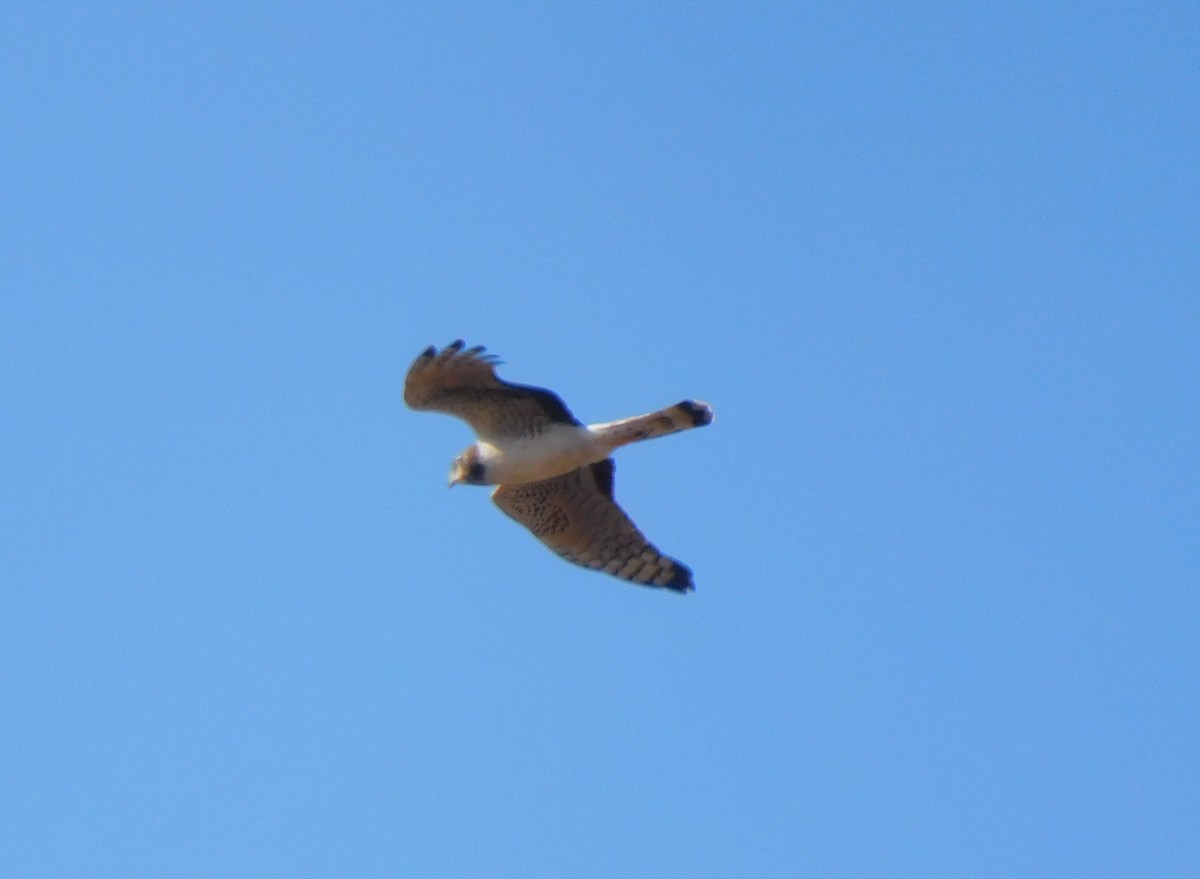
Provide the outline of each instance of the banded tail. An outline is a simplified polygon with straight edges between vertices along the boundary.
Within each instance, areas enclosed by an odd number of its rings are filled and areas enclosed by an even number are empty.
[[[612,449],[635,442],[659,437],[710,424],[714,419],[713,409],[705,402],[686,400],[675,405],[655,412],[606,423],[590,425],[588,430],[610,443]]]

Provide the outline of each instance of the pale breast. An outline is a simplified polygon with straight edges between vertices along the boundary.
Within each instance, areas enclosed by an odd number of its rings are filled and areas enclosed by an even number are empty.
[[[487,468],[490,479],[499,484],[508,484],[532,482],[566,473],[586,464],[594,463],[607,457],[608,449],[584,427],[564,424],[554,426],[535,436],[478,443],[482,460]]]

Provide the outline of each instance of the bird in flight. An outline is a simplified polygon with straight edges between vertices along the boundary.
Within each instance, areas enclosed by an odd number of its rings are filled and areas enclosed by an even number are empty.
[[[663,555],[645,537],[613,499],[614,450],[624,445],[710,424],[714,413],[707,403],[688,400],[658,411],[611,422],[585,425],[573,416],[559,396],[545,389],[506,382],[494,373],[499,361],[482,346],[467,348],[461,339],[439,350],[431,346],[416,358],[405,379],[404,400],[414,410],[443,412],[466,420],[478,439],[453,461],[449,484],[495,485],[491,498],[497,506],[565,560],[638,584],[686,592],[694,589],[691,570],[685,564]]]

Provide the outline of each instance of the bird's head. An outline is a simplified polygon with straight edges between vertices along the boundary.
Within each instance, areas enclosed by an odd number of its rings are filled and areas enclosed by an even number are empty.
[[[490,484],[486,477],[486,469],[476,446],[471,446],[461,454],[453,461],[449,479],[449,487],[459,484],[481,485]]]

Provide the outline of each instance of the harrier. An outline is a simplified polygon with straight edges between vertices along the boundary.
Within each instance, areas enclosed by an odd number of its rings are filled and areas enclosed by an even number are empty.
[[[440,350],[430,346],[412,364],[405,380],[404,400],[412,409],[442,412],[461,418],[471,426],[478,440],[454,460],[448,484],[496,485],[491,497],[497,506],[565,560],[635,583],[685,592],[694,589],[691,569],[664,555],[648,541],[613,499],[614,463],[610,455],[618,447],[712,423],[713,409],[703,402],[684,401],[660,411],[606,423],[583,425],[556,394],[545,389],[506,382],[495,375],[498,360],[482,346],[466,348],[460,339]]]

